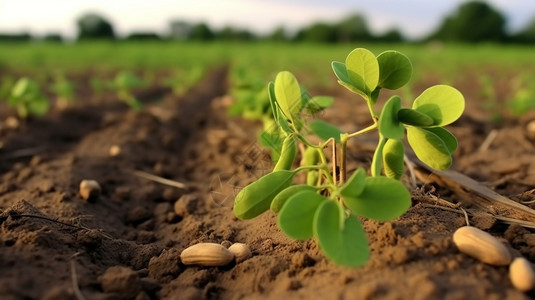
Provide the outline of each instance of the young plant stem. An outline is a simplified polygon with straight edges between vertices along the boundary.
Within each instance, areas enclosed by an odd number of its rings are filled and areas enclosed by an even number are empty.
[[[346,151],[348,138],[348,134],[341,134],[340,137],[341,144],[340,157],[340,184],[344,184],[346,180]]]
[[[332,175],[334,182],[335,186],[336,185],[338,181],[337,166],[337,155],[336,142],[333,138],[329,139],[332,140]]]

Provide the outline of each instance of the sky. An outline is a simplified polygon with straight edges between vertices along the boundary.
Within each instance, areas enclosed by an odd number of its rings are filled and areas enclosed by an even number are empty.
[[[219,29],[227,25],[248,29],[261,34],[266,33],[281,25],[291,30],[319,21],[333,22],[355,12],[363,14],[366,18],[369,26],[374,33],[381,33],[393,28],[398,28],[409,38],[417,39],[430,33],[438,27],[444,16],[451,14],[464,0],[361,0],[357,1],[345,0],[170,0],[14,0],[0,0],[0,32],[16,33],[26,31],[38,36],[53,32],[73,39],[76,35],[76,19],[85,12],[96,12],[110,20],[119,35],[125,35],[134,31],[154,31],[164,34],[168,32],[170,20],[182,20],[192,22],[207,22],[214,28]],[[535,16],[535,0],[487,0],[487,2],[501,11],[508,19],[508,30],[513,31],[524,28]]]

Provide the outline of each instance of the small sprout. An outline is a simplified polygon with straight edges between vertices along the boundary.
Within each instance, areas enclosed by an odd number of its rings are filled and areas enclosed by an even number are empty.
[[[116,75],[112,83],[112,89],[116,91],[118,99],[124,102],[132,109],[138,111],[142,109],[142,104],[134,95],[132,90],[137,88],[141,88],[146,86],[145,82],[132,73],[126,71],[122,71]]]
[[[241,243],[233,243],[228,249],[232,254],[233,252],[236,262],[237,264],[246,260],[252,256],[252,253],[250,248],[247,244]]]
[[[100,196],[101,190],[100,184],[97,181],[93,180],[83,180],[80,182],[79,189],[79,193],[82,198],[87,201],[93,201]]]
[[[71,106],[75,99],[75,85],[61,74],[59,74],[54,78],[54,82],[52,88],[53,92],[56,94],[57,104],[60,109],[64,109],[67,107]]]
[[[403,108],[400,96],[392,96],[385,104],[379,114],[374,107],[382,89],[398,89],[407,84],[412,75],[412,65],[406,56],[392,49],[376,56],[367,49],[357,48],[348,55],[344,63],[332,62],[332,68],[341,85],[362,97],[367,104],[373,124],[354,133],[347,133],[324,121],[316,119],[309,121],[303,114],[313,114],[332,105],[333,99],[325,96],[311,97],[299,83],[294,75],[287,71],[280,72],[267,87],[271,116],[263,114],[264,110],[257,110],[264,124],[264,128],[259,137],[261,144],[271,149],[275,167],[272,172],[263,176],[240,191],[235,200],[234,213],[240,219],[254,218],[269,209],[278,214],[278,225],[287,236],[299,240],[316,239],[325,256],[337,264],[356,267],[364,265],[369,258],[370,252],[365,232],[358,217],[363,217],[385,222],[400,217],[411,206],[411,196],[407,189],[399,180],[404,172],[404,155],[405,147],[402,141],[406,131],[408,143],[423,162],[436,169],[443,170],[451,165],[453,152],[457,149],[457,139],[443,127],[457,120],[464,110],[464,96],[451,86],[439,85],[427,89],[415,99],[411,108]],[[347,142],[350,138],[373,131],[378,131],[378,144],[372,159],[370,177],[364,168],[356,169],[346,181],[346,158]],[[295,174],[302,171],[306,171],[306,183],[293,183]],[[301,155],[300,165],[294,168],[294,161],[298,148]],[[325,153],[324,148],[332,148],[330,161]],[[313,143],[310,134],[322,140],[318,143]]]

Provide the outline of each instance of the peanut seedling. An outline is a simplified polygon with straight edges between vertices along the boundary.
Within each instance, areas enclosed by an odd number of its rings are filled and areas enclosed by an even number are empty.
[[[396,51],[386,51],[377,56],[367,49],[357,48],[347,55],[345,63],[333,62],[332,67],[340,85],[361,96],[366,101],[372,123],[367,127],[353,133],[345,133],[329,123],[319,120],[308,121],[304,116],[305,112],[313,114],[326,108],[332,104],[332,98],[320,96],[312,98],[298,82],[294,75],[286,71],[280,72],[268,86],[268,92],[274,127],[264,131],[265,141],[275,140],[280,150],[273,172],[263,176],[240,191],[235,200],[234,213],[239,219],[251,219],[270,209],[278,214],[278,225],[285,234],[297,240],[305,240],[314,237],[327,258],[340,265],[353,266],[362,266],[369,258],[369,248],[365,232],[358,217],[363,217],[381,221],[392,220],[402,215],[411,205],[410,193],[399,180],[404,172],[404,136],[407,131],[407,140],[418,158],[433,168],[440,170],[448,168],[452,162],[452,154],[457,148],[457,139],[443,127],[457,120],[464,110],[464,99],[461,93],[452,87],[445,85],[437,85],[429,88],[415,99],[411,108],[402,108],[400,96],[393,96],[385,104],[380,112],[376,112],[375,105],[382,89],[394,90],[403,86],[410,80],[412,73],[412,64],[406,56]],[[373,131],[378,131],[378,142],[369,173],[362,168],[357,169],[347,179],[346,160],[347,141],[351,138]],[[298,172],[307,172],[306,184],[293,185],[295,176]],[[332,147],[331,170],[323,148]],[[302,157],[300,166],[293,168],[298,148]],[[317,135],[322,141],[315,145],[309,139],[311,134]]]

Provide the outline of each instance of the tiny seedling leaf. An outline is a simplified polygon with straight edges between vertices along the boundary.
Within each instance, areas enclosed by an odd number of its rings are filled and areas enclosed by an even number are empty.
[[[416,127],[407,127],[407,137],[408,141],[418,158],[423,162],[433,168],[439,170],[445,170],[451,165],[452,161],[450,150],[446,144],[439,135],[425,129]]]
[[[415,126],[431,126],[434,124],[434,120],[432,118],[425,114],[416,110],[408,108],[401,108],[398,112],[397,116],[399,121],[405,124]]]
[[[276,195],[286,188],[291,185],[294,176],[296,172],[294,171],[280,170],[265,175],[256,181],[250,184],[241,190],[235,198],[234,209],[233,209],[236,216],[240,219],[250,219],[259,215],[270,208],[271,202]]]
[[[372,91],[374,91],[377,86],[379,79],[379,65],[377,59],[373,53],[366,49],[362,48],[357,48],[350,52],[346,59],[345,64],[347,70],[347,74],[352,85],[366,95],[370,95]]]
[[[335,263],[341,265],[353,267],[358,267],[364,265],[369,258],[370,253],[367,238],[364,230],[360,222],[357,217],[351,214],[345,220],[345,212],[338,202],[330,201],[324,201],[318,208],[315,214],[313,223],[314,235],[317,239],[319,245],[326,257]]]
[[[323,196],[318,194],[314,191],[302,191],[291,196],[283,206],[278,215],[278,223],[283,232],[290,237],[299,240],[306,240],[313,237],[313,224],[315,213],[320,204],[329,199]]]
[[[355,197],[344,197],[344,204],[357,215],[373,219],[379,221],[386,221],[394,219],[400,216],[410,207],[411,201],[410,193],[401,182],[396,179],[381,176],[367,177],[365,181],[365,186],[363,192],[359,195]]]
[[[324,140],[328,140],[330,138],[334,138],[338,144],[339,142],[340,144],[340,135],[342,131],[336,127],[324,121],[317,119],[312,121],[309,125],[310,129],[319,137]]]
[[[383,163],[385,174],[388,177],[393,178],[399,180],[403,174],[404,170],[404,148],[403,144],[401,140],[393,139],[388,139],[385,144],[383,151]]]
[[[302,185],[293,185],[288,187],[275,196],[270,206],[270,209],[276,213],[278,213],[282,208],[288,199],[292,196],[300,192],[305,191],[316,191],[316,188],[312,186],[304,184],[300,184]]]
[[[340,194],[344,197],[355,197],[361,194],[364,189],[365,184],[366,172],[362,167],[356,170],[340,189]]]
[[[302,107],[302,102],[301,89],[299,84],[297,80],[293,74],[287,71],[282,71],[277,74],[274,85],[274,89],[275,97],[284,115],[290,120],[294,123],[294,119],[300,111]]]
[[[401,108],[401,99],[397,96],[392,96],[385,104],[382,110],[381,114],[379,118],[379,132],[385,137],[391,139],[401,139],[404,134],[404,128],[402,124],[398,120],[398,112]]]
[[[336,77],[337,77],[339,81],[343,82],[350,85],[351,83],[350,79],[347,72],[346,66],[345,64],[341,62],[333,61],[331,65]]]
[[[432,118],[434,122],[433,126],[445,126],[457,120],[463,113],[465,105],[464,96],[456,89],[447,85],[436,85],[427,89],[419,96],[414,101],[412,108]]]
[[[274,83],[272,81],[268,83],[268,92],[270,103],[271,108],[273,115],[273,119],[276,120],[278,119],[277,114],[278,110],[277,101],[275,95]]]
[[[406,56],[401,53],[397,51],[392,50],[388,50],[378,55],[377,58],[379,64],[380,74],[378,86],[388,89],[393,90],[397,89],[403,86],[410,80],[412,73],[412,65],[410,61]]]

